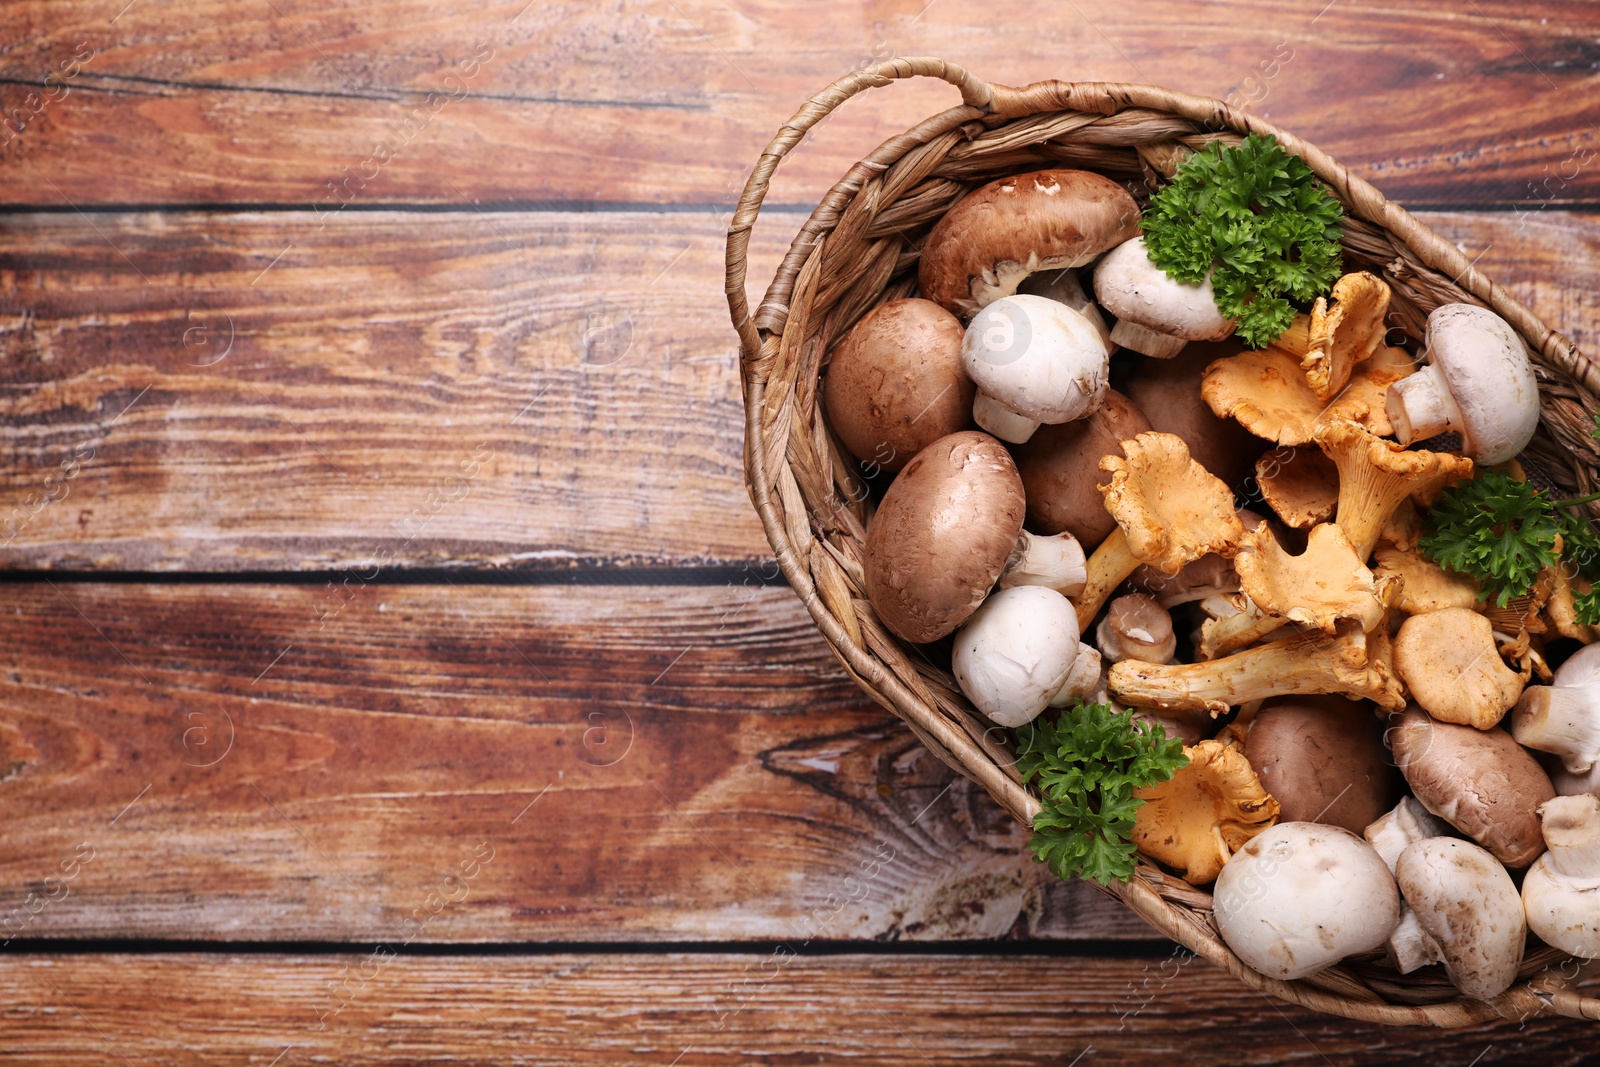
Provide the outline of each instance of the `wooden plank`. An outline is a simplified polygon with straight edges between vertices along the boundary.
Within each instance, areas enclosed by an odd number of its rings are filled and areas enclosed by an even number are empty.
[[[757,559],[767,548],[741,480],[742,419],[733,332],[726,322],[720,229],[710,213],[352,213],[319,228],[309,213],[14,215],[0,238],[0,566],[193,570],[455,567],[563,568],[595,560],[673,565]],[[1532,307],[1591,351],[1600,350],[1600,215],[1550,211],[1423,216]],[[768,279],[799,218],[778,214],[757,227],[752,284]]]
[[[344,956],[191,954],[13,957],[0,962],[0,996],[10,1062],[54,1065],[191,1061],[228,1064],[386,1063],[700,1065],[754,1063],[1142,1065],[1157,1062],[1209,1065],[1316,1063],[1332,1067],[1402,1063],[1579,1065],[1592,1061],[1593,1023],[1543,1018],[1447,1031],[1383,1028],[1278,1005],[1191,956],[1144,959],[790,955],[781,947],[766,955],[568,955],[473,958],[410,956],[381,947]]]
[[[427,0],[238,6],[214,0],[158,4],[95,0],[65,10],[47,0],[6,5],[7,49],[0,61],[0,100],[10,118],[0,202],[33,204],[407,202],[527,201],[731,204],[762,146],[799,105],[843,73],[894,56],[934,55],[961,61],[977,76],[1017,85],[1045,78],[1151,82],[1234,100],[1313,141],[1401,200],[1434,204],[1598,201],[1593,110],[1598,16],[1593,6],[1549,0],[1469,6],[1438,0],[1399,5],[1259,0],[1224,5],[1163,2],[1049,9],[1015,0],[976,5],[870,1],[830,5],[828,16],[761,0],[651,0],[600,5],[505,0],[486,7]],[[807,204],[880,140],[957,101],[950,87],[932,84],[879,93],[840,112],[798,155],[774,191],[778,199]],[[329,187],[359,174],[346,195]]]
[[[1145,926],[1096,890],[1062,884],[1026,855],[1026,834],[979,790],[932,758],[846,679],[788,588],[760,588],[755,577],[725,586],[406,586],[27,584],[8,586],[0,633],[7,663],[0,681],[0,928],[10,937],[135,937],[236,940],[579,941],[734,939],[1148,938]]]

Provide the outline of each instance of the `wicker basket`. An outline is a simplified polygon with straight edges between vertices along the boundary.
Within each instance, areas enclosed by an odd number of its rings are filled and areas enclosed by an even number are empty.
[[[726,293],[741,343],[746,425],[745,463],[748,488],[783,572],[847,671],[865,691],[904,720],[928,749],[982,786],[1015,817],[1030,826],[1039,802],[1020,783],[1002,733],[973,711],[946,668],[886,633],[865,598],[861,559],[870,502],[861,479],[825,424],[818,398],[818,375],[831,344],[870,308],[885,300],[914,294],[919,242],[948,208],[971,188],[1000,176],[1042,166],[1077,166],[1136,184],[1169,173],[1183,150],[1256,132],[1271,133],[1308,163],[1344,204],[1346,264],[1380,274],[1393,289],[1393,308],[1416,339],[1430,309],[1459,300],[1487,305],[1513,325],[1533,350],[1542,396],[1542,426],[1527,454],[1563,489],[1588,494],[1600,479],[1600,460],[1590,433],[1600,391],[1600,368],[1472,266],[1457,249],[1315,147],[1219,101],[1140,84],[1044,82],[1019,89],[983,83],[952,62],[906,57],[848,74],[807,102],[766,147],[746,186],[728,234]],[[1209,896],[1143,861],[1134,880],[1109,890],[1157,930],[1263,992],[1318,1010],[1369,1022],[1460,1027],[1499,1017],[1524,1019],[1545,1013],[1600,1018],[1600,998],[1583,997],[1575,987],[1593,965],[1546,950],[1529,954],[1516,987],[1492,1002],[1466,1000],[1432,970],[1402,977],[1377,960],[1351,962],[1294,983],[1270,979],[1248,968],[1221,940],[1211,917]],[[915,76],[938,77],[959,89],[963,102],[886,141],[831,188],[800,230],[753,316],[745,298],[747,243],[774,169],[810,128],[859,91]]]

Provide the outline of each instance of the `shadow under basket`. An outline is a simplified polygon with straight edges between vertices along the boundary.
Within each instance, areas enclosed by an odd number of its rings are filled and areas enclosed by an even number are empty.
[[[783,572],[849,674],[874,699],[904,720],[929,751],[985,788],[1013,816],[1030,826],[1040,802],[1019,780],[1005,734],[971,708],[939,654],[898,641],[879,623],[863,593],[862,556],[870,502],[858,472],[825,423],[817,387],[826,352],[866,311],[883,301],[913,295],[920,244],[941,215],[973,187],[1009,174],[1055,165],[1094,171],[1124,183],[1140,198],[1190,150],[1268,132],[1307,163],[1345,206],[1345,268],[1372,270],[1392,287],[1392,310],[1412,341],[1420,337],[1428,312],[1447,302],[1487,305],[1514,326],[1531,350],[1541,391],[1541,427],[1526,453],[1562,490],[1588,494],[1600,478],[1600,458],[1590,435],[1600,389],[1600,368],[1477,270],[1457,249],[1318,149],[1220,101],[1140,84],[1044,82],[1018,89],[983,83],[952,62],[906,57],[848,74],[807,102],[766,147],[745,188],[728,234],[726,293],[741,345],[746,424],[745,475],[751,496]],[[1210,894],[1166,874],[1142,856],[1135,878],[1107,889],[1161,933],[1265,993],[1320,1011],[1376,1023],[1462,1027],[1501,1017],[1521,1020],[1548,1013],[1600,1019],[1600,999],[1583,996],[1578,987],[1595,965],[1546,949],[1528,954],[1515,987],[1490,1003],[1461,998],[1435,967],[1401,976],[1376,957],[1354,959],[1303,980],[1284,982],[1256,973],[1228,949],[1212,920]],[[855,94],[915,75],[943,79],[960,91],[963,102],[886,141],[830,189],[798,233],[754,315],[745,295],[748,238],[777,165],[810,128]]]

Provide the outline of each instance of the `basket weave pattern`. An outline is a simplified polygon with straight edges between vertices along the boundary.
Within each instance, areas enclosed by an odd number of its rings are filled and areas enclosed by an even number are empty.
[[[1346,269],[1370,269],[1392,286],[1392,320],[1415,341],[1430,310],[1447,302],[1470,302],[1490,307],[1516,329],[1532,350],[1541,392],[1541,428],[1526,453],[1564,490],[1586,495],[1600,485],[1600,456],[1590,435],[1600,393],[1600,368],[1472,266],[1459,250],[1312,145],[1217,100],[1136,84],[1044,82],[1018,89],[983,83],[955,64],[928,58],[903,58],[851,73],[807,102],[767,146],[747,183],[728,234],[726,292],[741,344],[746,424],[745,469],[748,488],[783,572],[849,674],[872,698],[902,718],[934,754],[981,785],[1018,820],[1030,825],[1039,801],[1021,785],[1002,732],[973,710],[946,667],[885,631],[865,598],[861,559],[871,504],[858,470],[825,425],[817,385],[827,351],[865,312],[880,302],[914,294],[920,243],[943,213],[972,188],[1001,176],[1047,166],[1077,167],[1131,183],[1141,200],[1189,149],[1268,132],[1305,161],[1344,204]],[[1370,1022],[1460,1027],[1499,1017],[1523,1019],[1546,1013],[1600,1019],[1600,1002],[1574,988],[1592,967],[1549,949],[1528,955],[1517,985],[1493,1002],[1464,1000],[1442,978],[1398,975],[1378,961],[1349,963],[1292,983],[1270,979],[1250,969],[1226,947],[1211,918],[1211,896],[1143,862],[1133,881],[1109,890],[1157,930],[1265,993],[1312,1008]],[[959,89],[963,102],[884,142],[828,191],[801,229],[753,315],[745,295],[748,238],[775,168],[810,128],[855,94],[914,75],[940,78]]]

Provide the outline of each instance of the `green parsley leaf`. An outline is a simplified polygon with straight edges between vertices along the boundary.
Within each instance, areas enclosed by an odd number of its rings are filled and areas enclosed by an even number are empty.
[[[1515,480],[1503,470],[1487,470],[1443,493],[1428,514],[1419,546],[1437,564],[1476,578],[1486,598],[1493,595],[1500,607],[1530,591],[1541,570],[1557,561],[1556,537],[1563,525],[1549,501],[1528,482]]]
[[[1215,141],[1180,165],[1171,182],[1153,195],[1142,219],[1147,251],[1152,262],[1180,283],[1199,283],[1211,272],[1217,303],[1225,315],[1238,320],[1237,335],[1255,348],[1273,343],[1292,324],[1296,304],[1307,304],[1329,291],[1342,271],[1340,240],[1343,209],[1305,162],[1287,153],[1272,135],[1251,134],[1237,147],[1225,148]]]
[[[1592,626],[1600,624],[1600,586],[1588,592],[1574,595],[1574,604],[1576,620],[1579,624]]]
[[[1047,714],[1013,731],[1018,751],[1017,767],[1025,784],[1036,781],[1044,808],[1035,818],[1032,848],[1037,858],[1061,878],[1084,877],[1104,885],[1133,877],[1136,859],[1131,837],[1136,812],[1144,801],[1132,795],[1137,788],[1169,780],[1187,762],[1181,739],[1169,739],[1159,724],[1135,723],[1128,712],[1116,713],[1108,705],[1079,703],[1054,715]]]

